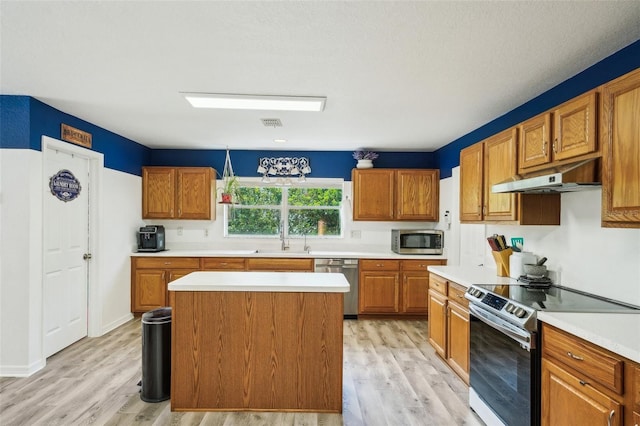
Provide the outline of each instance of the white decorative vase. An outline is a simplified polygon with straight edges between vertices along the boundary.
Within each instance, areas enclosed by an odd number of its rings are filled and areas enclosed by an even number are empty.
[[[358,169],[373,168],[373,161],[369,159],[361,159],[357,161],[357,165],[356,166]]]

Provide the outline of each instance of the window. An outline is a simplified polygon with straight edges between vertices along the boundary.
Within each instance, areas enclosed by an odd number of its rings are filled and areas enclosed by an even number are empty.
[[[241,182],[239,192],[240,203],[227,208],[225,218],[225,235],[229,236],[276,237],[280,236],[280,226],[284,227],[285,237],[319,236],[326,237],[342,237],[342,192],[343,180],[309,179],[304,184],[300,183],[293,186],[275,186],[258,182]]]

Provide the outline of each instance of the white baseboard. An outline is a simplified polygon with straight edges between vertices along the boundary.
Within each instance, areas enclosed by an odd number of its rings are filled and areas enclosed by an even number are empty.
[[[102,331],[101,335],[103,335],[117,328],[126,323],[132,319],[133,319],[133,315],[132,313],[128,313],[117,319],[108,324],[106,324],[102,327]],[[90,336],[93,337],[100,337],[98,336]]]
[[[30,365],[26,366],[20,365],[0,365],[0,377],[28,377],[45,367],[47,361],[43,359],[34,362]]]

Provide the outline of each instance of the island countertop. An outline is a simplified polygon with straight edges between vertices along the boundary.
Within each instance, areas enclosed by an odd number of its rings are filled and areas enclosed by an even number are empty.
[[[317,274],[305,272],[281,272],[217,271],[196,271],[169,283],[168,290],[173,291],[208,291],[241,292],[274,292],[345,293],[350,291],[349,283],[342,273],[327,273]]]

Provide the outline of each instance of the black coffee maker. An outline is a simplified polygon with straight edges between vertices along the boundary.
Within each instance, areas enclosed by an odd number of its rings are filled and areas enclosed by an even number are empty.
[[[151,225],[147,226],[141,227],[137,234],[138,248],[138,252],[157,252],[165,250],[165,230],[163,225]]]

